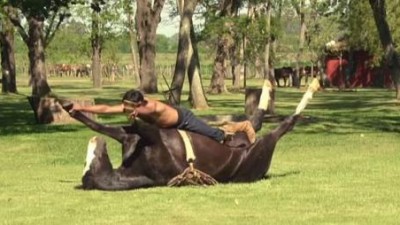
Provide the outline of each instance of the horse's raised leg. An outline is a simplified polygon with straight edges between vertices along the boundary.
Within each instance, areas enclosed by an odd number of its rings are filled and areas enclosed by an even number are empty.
[[[305,108],[308,103],[312,98],[314,93],[320,88],[318,79],[314,79],[309,86],[306,92],[303,96],[301,100],[296,109],[295,113],[291,116],[285,119],[280,125],[280,126],[275,129],[270,133],[275,136],[279,139],[282,136],[289,131],[293,129],[293,127],[300,116],[300,114]]]
[[[73,103],[69,102],[62,102],[62,107],[68,112],[70,116],[77,120],[81,122],[91,129],[99,133],[103,134],[112,138],[120,142],[122,142],[126,136],[126,130],[122,127],[114,127],[101,124],[100,124],[93,120],[89,118],[79,111],[71,110],[73,106]]]
[[[271,97],[270,97],[273,86],[269,80],[265,80],[262,89],[262,94],[261,92],[259,103],[257,108],[250,117],[249,119],[252,124],[253,128],[256,132],[260,130],[261,129],[265,113],[267,112],[268,105]]]
[[[83,171],[82,184],[83,189],[89,190],[89,189],[112,190],[124,190],[136,188],[150,186],[154,186],[154,181],[144,176],[131,177],[127,178],[119,173],[118,171],[113,169],[107,152],[106,143],[104,139],[97,137],[93,137],[89,142],[85,165],[85,167]]]
[[[285,120],[281,122],[279,126],[270,132],[270,134],[273,138],[273,139],[276,143],[283,135],[292,130],[297,121],[300,116],[300,115],[295,114],[286,118]]]

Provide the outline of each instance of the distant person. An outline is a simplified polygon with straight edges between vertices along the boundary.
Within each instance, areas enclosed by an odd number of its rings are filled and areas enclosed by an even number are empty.
[[[74,103],[72,110],[85,112],[105,114],[114,113],[127,113],[130,119],[139,118],[147,123],[154,124],[161,128],[174,128],[194,132],[211,138],[223,144],[226,134],[222,129],[212,127],[196,117],[191,111],[181,107],[177,107],[166,104],[160,101],[147,98],[144,97],[142,93],[135,89],[131,89],[125,93],[122,99],[122,103],[118,105],[109,105],[101,104],[89,106],[82,106]],[[240,131],[246,132],[250,142],[253,143],[255,140],[255,132],[250,122],[245,120],[244,122],[232,123],[231,124],[229,131],[234,133]]]

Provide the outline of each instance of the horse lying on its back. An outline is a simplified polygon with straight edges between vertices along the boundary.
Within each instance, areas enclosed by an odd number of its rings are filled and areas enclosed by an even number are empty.
[[[94,137],[89,142],[86,166],[82,180],[84,189],[121,190],[155,186],[164,186],[173,178],[183,172],[188,167],[184,143],[176,129],[161,129],[149,124],[138,122],[132,125],[112,127],[95,122],[80,112],[71,111],[70,115],[93,130],[116,140],[122,144],[122,164],[114,170],[107,153],[106,144],[102,138]],[[268,171],[277,141],[287,132],[291,130],[298,119],[298,114],[287,118],[275,129],[256,140],[254,144],[249,144],[244,133],[238,133],[232,141],[241,143],[232,147],[232,143],[221,144],[207,137],[195,133],[187,132],[192,142],[195,158],[194,167],[199,170],[213,177],[219,182],[251,182],[261,179]],[[65,111],[70,111],[73,105],[64,105]]]
[[[94,137],[89,142],[85,168],[82,180],[84,189],[119,190],[124,190],[144,187],[165,186],[172,179],[183,172],[188,166],[184,142],[177,129],[161,129],[152,125],[138,122],[131,125],[114,127],[100,124],[90,119],[80,112],[73,111],[71,103],[63,104],[64,109],[73,117],[95,131],[110,137],[121,143],[122,147],[122,164],[114,170],[107,153],[106,144],[102,138]],[[305,107],[315,91],[319,88],[318,80],[314,79],[296,109],[295,114],[282,121],[277,128],[257,139],[255,143],[250,144],[245,133],[237,133],[230,143],[221,144],[212,139],[195,133],[187,132],[191,140],[195,157],[193,164],[195,168],[209,175],[219,182],[252,182],[260,179],[265,175],[269,168],[276,144],[281,137],[293,128],[297,121],[300,113]],[[259,107],[251,119],[253,127],[260,128],[266,108]],[[264,91],[264,85],[261,99],[267,93],[265,100],[269,99],[268,91]],[[263,105],[269,104],[266,100]]]

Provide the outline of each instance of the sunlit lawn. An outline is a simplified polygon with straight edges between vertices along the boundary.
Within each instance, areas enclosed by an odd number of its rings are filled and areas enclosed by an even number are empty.
[[[119,192],[85,191],[75,188],[80,182],[87,142],[95,133],[79,124],[59,125],[36,125],[25,97],[30,91],[25,80],[19,82],[20,95],[0,95],[0,147],[0,224],[289,224],[399,224],[400,206],[400,123],[400,104],[393,100],[394,92],[382,89],[366,89],[347,92],[339,92],[332,90],[317,93],[304,112],[305,120],[299,124],[278,143],[271,167],[265,179],[255,183],[218,185],[213,187],[155,188]],[[92,89],[90,80],[60,79],[49,79],[50,84],[56,94],[72,98],[94,98],[97,103],[118,103],[124,91],[133,86],[128,80],[106,86],[102,89]],[[244,112],[244,93],[230,93],[217,96],[208,96],[211,109],[204,111],[194,111],[199,115],[226,114],[240,114]],[[303,93],[303,89],[282,88],[277,90],[276,112],[280,115],[288,115],[293,112]],[[120,161],[120,145],[107,138],[112,161],[116,167]],[[105,123],[127,123],[125,116],[100,116],[99,120]],[[269,122],[264,125],[260,135],[275,127],[277,123]],[[252,80],[249,85],[257,85],[261,82]],[[151,95],[160,99],[163,95]]]

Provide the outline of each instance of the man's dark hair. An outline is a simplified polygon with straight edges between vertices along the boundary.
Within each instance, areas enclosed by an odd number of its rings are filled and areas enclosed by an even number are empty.
[[[144,98],[143,94],[139,91],[135,89],[130,89],[132,90],[128,90],[124,95],[122,99],[122,101],[127,100],[135,103],[144,102]]]

